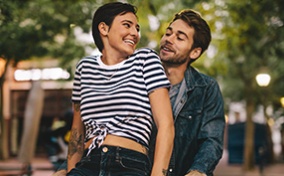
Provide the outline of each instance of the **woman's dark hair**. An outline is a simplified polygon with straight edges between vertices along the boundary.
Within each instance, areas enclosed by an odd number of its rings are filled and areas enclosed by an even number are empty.
[[[92,24],[92,33],[94,41],[100,52],[102,52],[102,51],[104,47],[100,34],[98,27],[98,25],[102,22],[103,22],[109,26],[111,27],[112,23],[114,19],[117,15],[122,15],[126,13],[130,12],[136,15],[137,9],[137,7],[127,3],[115,2],[111,2],[113,3],[109,3],[105,4],[98,8],[94,14]]]
[[[176,14],[173,20],[171,21],[173,22],[176,20],[181,19],[191,27],[194,28],[193,43],[192,49],[199,47],[202,49],[200,56],[206,49],[207,49],[211,41],[211,33],[210,28],[206,21],[203,19],[199,13],[193,10],[189,9],[190,10],[184,10]],[[193,61],[196,59],[192,60]]]

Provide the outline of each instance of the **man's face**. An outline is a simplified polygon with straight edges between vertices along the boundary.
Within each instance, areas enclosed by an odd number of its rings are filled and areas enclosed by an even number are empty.
[[[183,20],[179,19],[170,24],[170,25],[167,29],[160,42],[160,57],[163,63],[176,65],[187,64],[190,60],[191,46],[192,48],[193,43],[193,39],[194,29],[186,24]]]

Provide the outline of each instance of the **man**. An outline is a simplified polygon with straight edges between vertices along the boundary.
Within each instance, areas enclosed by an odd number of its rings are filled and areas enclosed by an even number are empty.
[[[223,104],[223,99],[217,82],[210,77],[200,73],[191,66],[191,63],[197,60],[208,47],[211,40],[211,34],[209,26],[203,18],[196,12],[192,10],[184,10],[174,16],[173,20],[168,27],[160,42],[160,57],[166,72],[167,76],[171,83],[170,95],[175,124],[175,139],[174,148],[168,171],[168,175],[173,176],[212,176],[215,168],[222,156],[223,146],[223,139],[225,124]]]
[[[196,12],[192,10],[184,10],[177,14],[166,30],[166,32],[162,38],[160,44],[160,56],[167,75],[171,83],[170,95],[175,123],[175,144],[169,167],[168,174],[170,176],[212,176],[215,168],[222,156],[223,146],[223,137],[225,125],[223,102],[222,96],[217,82],[212,78],[196,71],[190,64],[198,59],[209,46],[211,39],[211,33],[208,25],[204,19]],[[155,138],[153,136],[152,145],[150,148],[150,156],[154,151]]]

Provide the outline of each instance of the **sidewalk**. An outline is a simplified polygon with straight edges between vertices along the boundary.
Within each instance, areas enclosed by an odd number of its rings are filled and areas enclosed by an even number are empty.
[[[228,154],[226,150],[225,150],[223,154],[223,156],[216,168],[214,174],[214,176],[284,176],[284,163],[275,163],[264,167],[263,173],[261,174],[258,166],[255,166],[255,169],[252,171],[244,173],[242,170],[242,165],[240,164],[228,164]]]
[[[228,164],[228,156],[226,151],[224,151],[223,157],[217,166],[214,173],[214,176],[284,176],[284,163],[278,164],[278,163],[270,165],[264,168],[264,171],[262,175],[259,172],[258,167],[255,167],[255,170],[247,173],[243,173],[242,169],[242,165],[237,164],[231,165]],[[32,168],[33,172],[32,176],[51,176],[53,172],[51,163],[48,161],[47,157],[42,156],[40,157],[36,157],[32,162]],[[11,159],[4,161],[0,161],[0,176],[21,176],[20,172],[21,164],[17,159],[18,158],[11,158]]]
[[[47,157],[37,157],[33,159],[32,164],[32,176],[51,176],[53,172],[53,168],[51,163],[48,161]],[[0,176],[22,176],[21,172],[21,168],[22,164],[16,159],[18,158],[12,158],[4,161],[0,161]]]

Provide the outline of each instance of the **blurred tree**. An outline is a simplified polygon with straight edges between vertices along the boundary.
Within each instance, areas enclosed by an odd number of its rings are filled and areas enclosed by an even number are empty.
[[[86,43],[77,39],[74,33],[79,31],[88,32],[91,26],[92,13],[96,7],[101,4],[92,2],[80,0],[57,1],[51,0],[12,0],[8,1],[4,0],[0,0],[0,34],[1,38],[0,43],[0,57],[5,65],[3,72],[0,76],[0,120],[2,133],[0,133],[1,152],[0,157],[2,158],[6,158],[8,154],[4,145],[7,144],[7,139],[5,133],[7,125],[4,125],[2,98],[2,88],[5,76],[7,66],[10,64],[16,66],[19,61],[34,58],[41,58],[46,56],[56,58],[61,58],[62,64],[69,62],[73,59],[80,58],[85,54]]]
[[[244,100],[246,104],[246,111],[247,115],[246,128],[244,160],[244,170],[249,170],[253,169],[255,163],[254,158],[254,145],[253,141],[254,135],[254,126],[252,118],[254,112],[259,104],[263,105],[277,101],[279,102],[279,98],[283,95],[283,90],[284,60],[283,56],[284,48],[283,24],[284,14],[284,6],[281,0],[269,1],[271,0],[250,0],[246,1],[232,0],[223,1],[222,7],[225,16],[221,32],[223,35],[223,40],[220,40],[220,44],[216,56],[226,56],[225,60],[228,70],[227,74],[223,76],[223,93],[228,105],[230,101],[240,101]],[[272,80],[269,86],[266,90],[268,94],[264,94],[260,87],[256,84],[255,77],[264,68],[271,74]],[[265,98],[265,102],[260,101]]]

